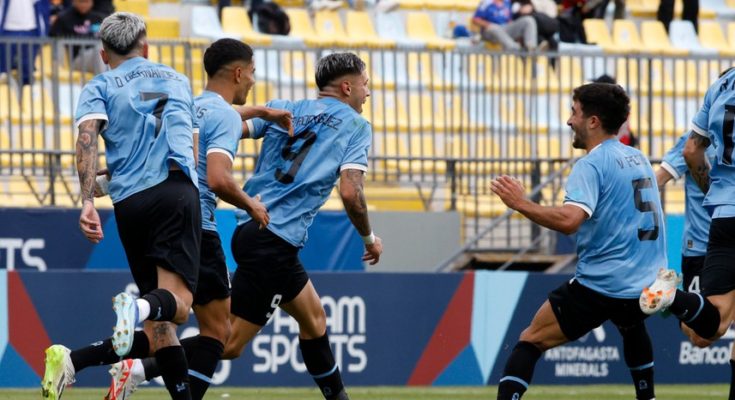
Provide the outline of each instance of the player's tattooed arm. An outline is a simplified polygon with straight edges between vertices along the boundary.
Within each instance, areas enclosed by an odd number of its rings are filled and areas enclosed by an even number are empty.
[[[94,196],[95,180],[97,173],[98,149],[98,135],[105,121],[93,119],[81,122],[79,126],[79,133],[76,145],[76,158],[82,201],[93,200]]]
[[[709,177],[710,166],[707,160],[705,152],[710,143],[710,139],[695,132],[691,132],[685,147],[683,154],[691,175],[694,180],[703,193],[707,193],[710,186],[710,175]]]
[[[339,192],[343,202],[346,211],[352,223],[362,237],[368,235],[372,232],[368,216],[368,211],[366,201],[364,194],[364,172],[356,169],[345,169],[340,174],[340,179]]]

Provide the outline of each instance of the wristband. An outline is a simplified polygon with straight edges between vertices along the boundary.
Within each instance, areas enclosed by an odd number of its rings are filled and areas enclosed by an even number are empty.
[[[371,245],[375,243],[375,238],[376,238],[373,232],[371,231],[369,235],[363,236],[361,236],[361,238],[365,245]]]

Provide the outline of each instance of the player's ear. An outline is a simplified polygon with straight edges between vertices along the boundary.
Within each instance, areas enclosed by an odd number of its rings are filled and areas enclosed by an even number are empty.
[[[351,84],[348,80],[344,80],[343,82],[342,80],[341,86],[343,93],[348,96],[351,94]]]
[[[106,52],[104,48],[101,48],[100,51],[100,56],[102,60],[105,65],[109,65],[109,56],[107,52]]]

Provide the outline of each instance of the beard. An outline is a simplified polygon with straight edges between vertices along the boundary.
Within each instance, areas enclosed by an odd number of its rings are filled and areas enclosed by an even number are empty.
[[[584,149],[586,148],[586,144],[584,138],[585,137],[577,132],[578,131],[572,130],[574,131],[574,135],[572,145],[573,148],[580,149]]]

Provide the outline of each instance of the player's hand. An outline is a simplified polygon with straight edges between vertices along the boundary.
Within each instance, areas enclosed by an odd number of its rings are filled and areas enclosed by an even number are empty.
[[[110,179],[111,181],[111,176],[107,168],[97,171],[97,178],[95,182],[94,193],[93,192],[94,197],[102,197],[110,193],[108,187]]]
[[[503,175],[492,181],[490,187],[491,191],[497,195],[505,205],[512,209],[516,210],[522,202],[526,199],[524,186],[516,179]]]
[[[287,131],[289,136],[293,137],[294,134],[292,120],[292,115],[289,111],[281,109],[268,108],[266,114],[263,118],[268,121],[276,124]]]
[[[83,206],[79,220],[80,228],[82,232],[88,240],[94,243],[99,243],[104,237],[98,212],[95,208],[93,202],[89,200],[83,201]]]
[[[264,229],[268,225],[270,218],[266,207],[261,201],[260,195],[256,195],[251,201],[250,208],[247,212],[259,225],[259,229]]]
[[[375,240],[373,244],[365,244],[365,252],[362,257],[362,261],[367,261],[370,265],[374,265],[378,263],[381,255],[383,251],[382,241],[379,236],[375,236]]]

